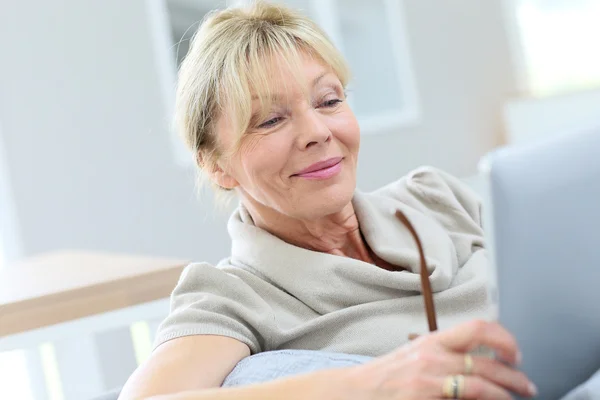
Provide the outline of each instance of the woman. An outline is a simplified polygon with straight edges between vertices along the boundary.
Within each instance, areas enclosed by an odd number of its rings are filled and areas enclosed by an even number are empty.
[[[204,263],[188,265],[172,295],[172,311],[160,327],[152,357],[134,373],[121,394],[121,399],[138,399],[161,395],[159,399],[436,399],[446,397],[474,399],[510,399],[509,391],[525,396],[535,395],[535,387],[515,367],[520,357],[513,337],[497,324],[483,321],[492,317],[486,294],[487,259],[483,246],[479,201],[455,178],[431,168],[422,168],[369,195],[355,190],[360,133],[356,118],[347,104],[344,90],[350,76],[345,61],[318,27],[308,19],[285,8],[260,2],[247,9],[229,9],[211,15],[201,26],[180,71],[177,102],[177,122],[202,171],[220,191],[234,191],[241,203],[227,225],[232,239],[232,255],[215,266]],[[362,364],[307,373],[267,383],[235,388],[218,388],[240,360],[252,355],[284,349],[299,349],[374,357]],[[408,342],[409,333],[426,331],[419,275],[419,256],[409,232],[393,214],[399,209],[409,218],[423,242],[441,330]],[[492,348],[501,360],[466,354],[480,345]]]

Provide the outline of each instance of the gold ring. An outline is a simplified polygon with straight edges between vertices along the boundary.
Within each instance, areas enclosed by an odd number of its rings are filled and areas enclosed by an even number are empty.
[[[474,362],[472,357],[470,354],[466,354],[464,358],[465,370],[464,374],[467,375],[471,375],[473,371],[474,366]]]
[[[454,399],[461,399],[464,394],[465,381],[465,377],[462,375],[452,375],[454,376],[449,376],[445,378],[443,385],[442,391],[445,398]]]

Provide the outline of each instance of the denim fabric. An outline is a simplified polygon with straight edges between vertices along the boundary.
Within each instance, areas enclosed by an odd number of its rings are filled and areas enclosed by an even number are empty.
[[[280,350],[255,354],[240,361],[224,381],[222,387],[227,387],[238,386],[269,381],[284,377],[325,369],[347,367],[364,363],[372,358],[367,356],[304,350]]]

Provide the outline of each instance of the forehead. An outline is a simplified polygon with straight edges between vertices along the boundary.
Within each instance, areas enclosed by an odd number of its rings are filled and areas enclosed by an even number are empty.
[[[285,97],[290,94],[309,93],[321,81],[330,75],[335,77],[333,69],[324,62],[318,58],[305,53],[300,53],[299,58],[296,63],[278,55],[267,57],[262,67],[262,73],[266,72],[267,79],[263,80],[251,77],[252,82],[251,89],[252,100],[269,98],[274,100],[280,97]],[[259,84],[262,80],[263,84]]]

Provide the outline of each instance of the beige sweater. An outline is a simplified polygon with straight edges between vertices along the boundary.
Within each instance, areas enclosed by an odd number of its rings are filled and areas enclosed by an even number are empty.
[[[426,167],[414,171],[398,181],[369,194],[356,191],[352,202],[364,236],[373,251],[381,258],[394,265],[405,267],[408,271],[389,271],[355,259],[312,251],[289,244],[255,226],[247,211],[241,206],[230,218],[228,228],[232,241],[232,255],[215,266],[204,263],[191,264],[184,270],[171,298],[171,312],[159,328],[155,346],[174,338],[190,335],[211,334],[232,337],[248,345],[253,353],[282,349],[305,349],[378,356],[391,351],[406,342],[409,333],[426,333],[427,326],[420,286],[418,250],[410,234],[394,214],[400,208],[410,220],[422,240],[432,285],[440,329],[474,318],[494,318],[488,295],[488,278],[491,274],[482,236],[480,202],[458,179],[438,170]]]

